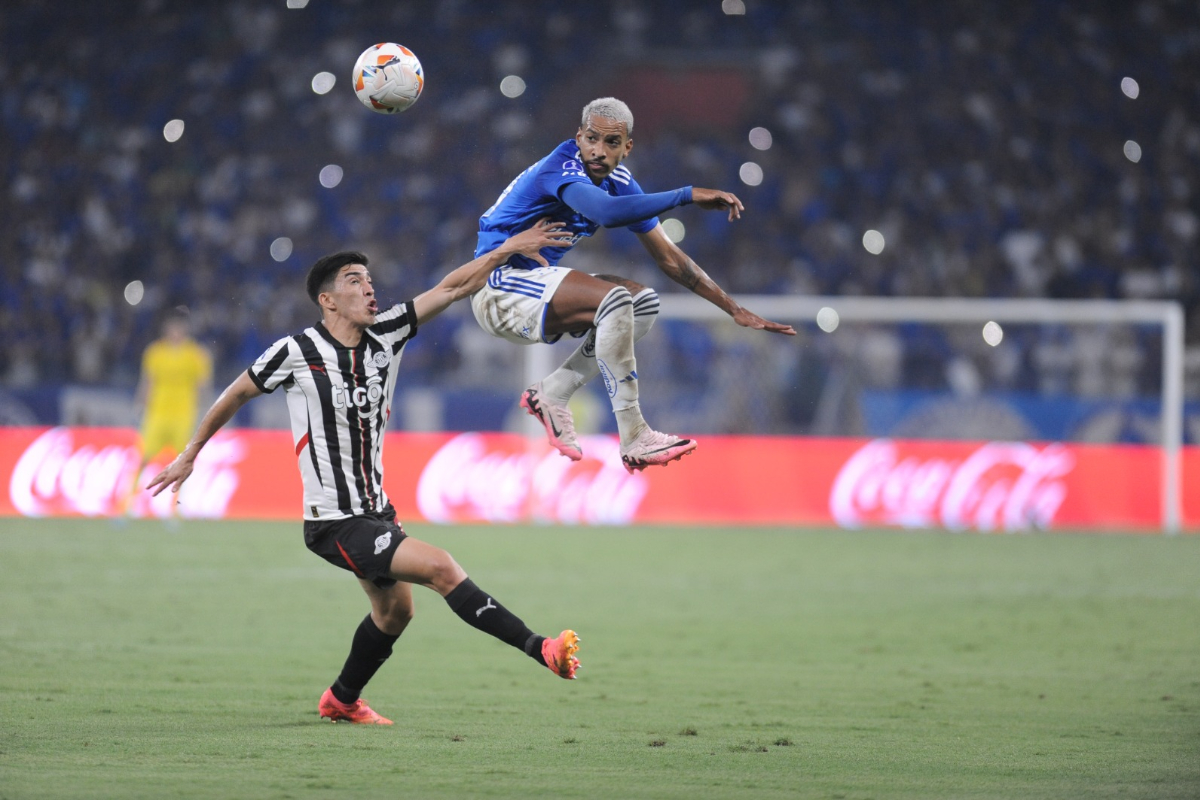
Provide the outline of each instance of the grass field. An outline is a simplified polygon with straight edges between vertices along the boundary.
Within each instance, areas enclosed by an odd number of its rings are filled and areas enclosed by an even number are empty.
[[[185,523],[174,533],[159,523],[1,520],[0,542],[0,798],[428,798],[552,796],[610,798],[1193,798],[1200,796],[1200,537],[1001,536],[776,530],[434,528],[412,526],[409,532],[449,549],[481,586],[543,633],[574,626],[583,638],[581,679],[568,683],[458,620],[434,593],[419,589],[417,618],[366,693],[373,706],[398,722],[393,728],[332,725],[317,718],[316,700],[338,671],[366,603],[354,579],[306,552],[298,524]]]

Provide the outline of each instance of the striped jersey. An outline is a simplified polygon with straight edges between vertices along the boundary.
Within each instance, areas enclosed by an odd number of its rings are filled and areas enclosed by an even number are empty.
[[[584,168],[578,146],[573,138],[560,144],[554,151],[518,175],[501,194],[495,203],[481,216],[475,258],[498,248],[507,238],[530,228],[543,216],[564,224],[574,236],[563,245],[541,248],[540,253],[552,267],[582,238],[592,236],[601,226],[561,200],[561,190],[570,183],[594,185]],[[645,194],[626,166],[621,163],[597,187],[613,196]],[[659,218],[654,217],[625,226],[638,234],[649,232],[657,226]],[[539,267],[538,261],[515,254],[508,263],[515,267],[529,269]]]
[[[383,487],[382,447],[403,349],[418,329],[415,308],[411,301],[396,305],[378,314],[374,325],[365,330],[359,344],[351,349],[338,342],[321,323],[273,343],[248,370],[248,376],[261,391],[269,393],[281,386],[285,389],[295,450],[303,485],[305,520],[338,519],[383,509],[389,502]]]

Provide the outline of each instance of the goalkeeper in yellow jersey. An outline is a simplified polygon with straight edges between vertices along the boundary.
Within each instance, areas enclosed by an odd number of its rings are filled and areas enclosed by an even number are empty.
[[[189,321],[185,313],[177,310],[165,320],[162,337],[151,343],[144,351],[136,399],[137,405],[142,411],[140,466],[136,474],[140,475],[148,462],[167,451],[172,459],[184,450],[195,427],[201,398],[209,392],[212,368],[210,355],[204,347],[191,338]],[[137,477],[131,490],[136,489]]]

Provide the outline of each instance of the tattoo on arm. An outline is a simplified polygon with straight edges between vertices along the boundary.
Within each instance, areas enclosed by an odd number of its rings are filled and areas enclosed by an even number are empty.
[[[676,277],[676,281],[690,290],[694,290],[701,280],[701,276],[705,273],[689,258],[686,258],[680,268],[678,276]]]

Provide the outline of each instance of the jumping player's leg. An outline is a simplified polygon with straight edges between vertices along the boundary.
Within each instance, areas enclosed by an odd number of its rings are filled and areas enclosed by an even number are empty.
[[[694,441],[656,432],[647,425],[641,414],[634,348],[636,323],[634,297],[626,283],[616,283],[574,271],[563,280],[549,303],[545,325],[548,334],[577,332],[594,328],[595,339],[594,350],[596,369],[603,375],[620,436],[622,459],[627,469],[632,471],[678,459],[697,447]],[[657,313],[657,295],[647,295],[639,284],[629,282],[636,289],[650,320],[645,326],[646,331]],[[582,357],[587,344],[586,340],[580,349]],[[577,377],[586,377],[581,370]]]
[[[582,342],[559,368],[541,381],[543,396],[553,404],[565,406],[576,391],[588,382],[598,376],[600,371],[595,358],[595,329],[590,327]],[[655,291],[636,282],[614,275],[601,274],[595,276],[598,280],[625,287],[633,297],[634,323],[634,343],[638,342],[653,326],[659,312],[659,298]]]
[[[524,652],[562,677],[573,680],[579,661],[574,655],[578,647],[578,637],[571,631],[565,631],[553,640],[536,634],[519,618],[488,594],[481,591],[447,551],[408,536],[394,552],[390,576],[399,581],[425,586],[442,595],[452,610],[466,623]]]

